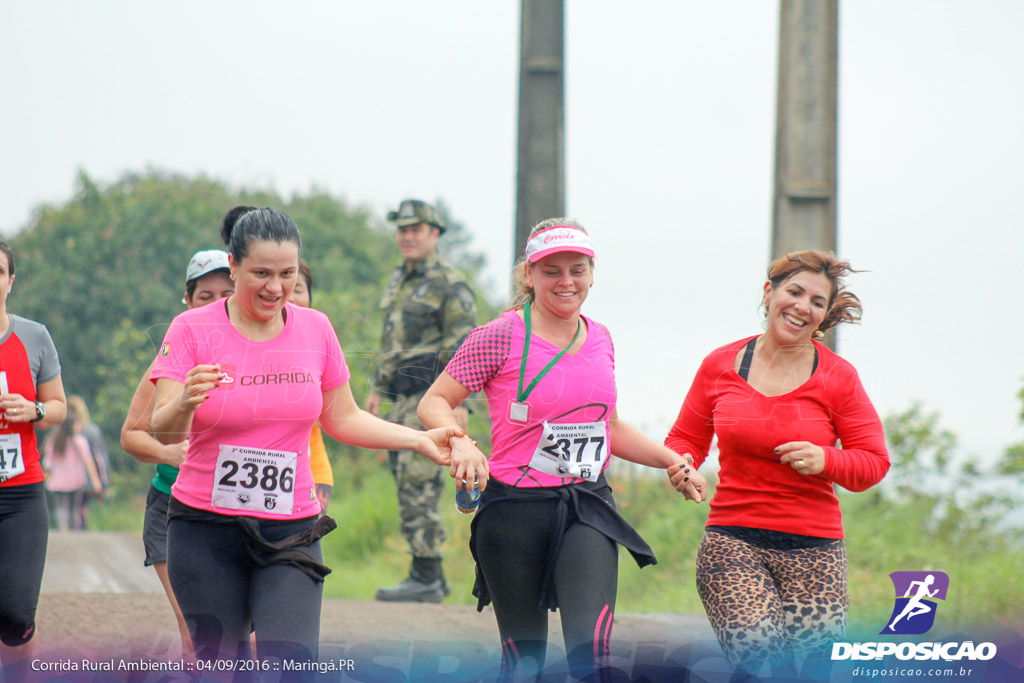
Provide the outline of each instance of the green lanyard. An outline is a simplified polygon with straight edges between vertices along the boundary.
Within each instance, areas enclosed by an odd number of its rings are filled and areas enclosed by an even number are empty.
[[[578,319],[577,329],[573,340],[552,359],[531,382],[524,393],[523,387],[527,363],[531,334],[530,309],[530,302],[526,302],[524,310],[524,318],[526,330],[519,377],[518,383],[517,402],[524,403],[532,391],[538,383],[577,341],[582,327],[580,319]]]

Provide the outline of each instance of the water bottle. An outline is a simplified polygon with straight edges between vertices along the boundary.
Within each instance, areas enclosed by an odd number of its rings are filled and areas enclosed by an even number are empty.
[[[474,514],[478,508],[480,497],[479,486],[475,483],[472,489],[466,488],[456,488],[455,505],[458,512],[469,515]]]

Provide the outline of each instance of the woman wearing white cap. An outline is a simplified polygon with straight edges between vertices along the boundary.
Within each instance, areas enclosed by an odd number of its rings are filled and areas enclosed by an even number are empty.
[[[192,647],[187,626],[171,588],[167,573],[167,513],[171,487],[177,477],[180,464],[184,461],[188,445],[187,441],[175,444],[162,444],[153,437],[150,420],[155,403],[155,386],[148,380],[152,369],[152,363],[140,382],[132,399],[121,433],[121,447],[141,462],[157,464],[157,471],[148,494],[144,518],[143,541],[146,553],[145,564],[155,568],[177,619],[184,655],[192,656]],[[182,301],[188,309],[197,308],[231,296],[234,292],[234,284],[229,277],[230,271],[227,252],[220,250],[203,250],[195,253],[189,262],[186,273],[185,295]]]
[[[480,609],[492,600],[502,640],[502,677],[541,671],[546,657],[547,610],[560,610],[570,670],[578,678],[607,670],[617,584],[617,545],[626,546],[640,566],[656,563],[651,549],[618,513],[603,473],[612,455],[653,467],[666,468],[676,463],[689,468],[684,459],[617,418],[613,346],[607,328],[580,313],[593,283],[594,248],[587,232],[575,221],[557,217],[534,226],[522,259],[514,267],[515,288],[511,307],[497,319],[474,330],[421,402],[418,414],[426,427],[455,426],[454,409],[474,391],[484,390],[490,410],[493,450],[489,460],[468,436],[453,440],[451,473],[460,489],[477,481],[482,492],[470,546],[477,563],[476,594]],[[683,495],[698,502],[706,497],[706,482],[693,470]]]

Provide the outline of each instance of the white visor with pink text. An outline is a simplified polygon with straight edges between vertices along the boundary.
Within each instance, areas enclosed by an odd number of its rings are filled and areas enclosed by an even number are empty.
[[[596,255],[589,235],[579,228],[573,226],[559,225],[538,232],[528,240],[525,250],[526,258],[530,263],[534,263],[551,254],[562,252],[576,252],[591,257]]]

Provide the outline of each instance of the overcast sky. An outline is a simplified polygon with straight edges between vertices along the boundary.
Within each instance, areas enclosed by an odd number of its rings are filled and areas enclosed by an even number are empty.
[[[104,184],[145,168],[211,176],[236,185],[306,193],[313,185],[371,210],[379,219],[403,197],[443,198],[490,260],[490,280],[505,289],[514,225],[519,0],[228,1],[198,2],[0,0],[0,232],[8,236],[27,225],[34,207],[71,198],[77,168]],[[916,398],[943,414],[943,424],[959,434],[966,450],[990,459],[1024,434],[1016,419],[1024,370],[1022,307],[1024,227],[1024,40],[1024,3],[1013,0],[858,0],[840,3],[839,254],[866,271],[848,281],[865,306],[863,325],[839,330],[839,352],[855,365],[881,414],[903,408]],[[590,229],[598,251],[596,283],[584,311],[607,325],[615,338],[621,414],[660,440],[670,425],[701,359],[713,348],[760,330],[758,305],[769,254],[779,5],[765,0],[631,0],[566,0],[567,212]]]

